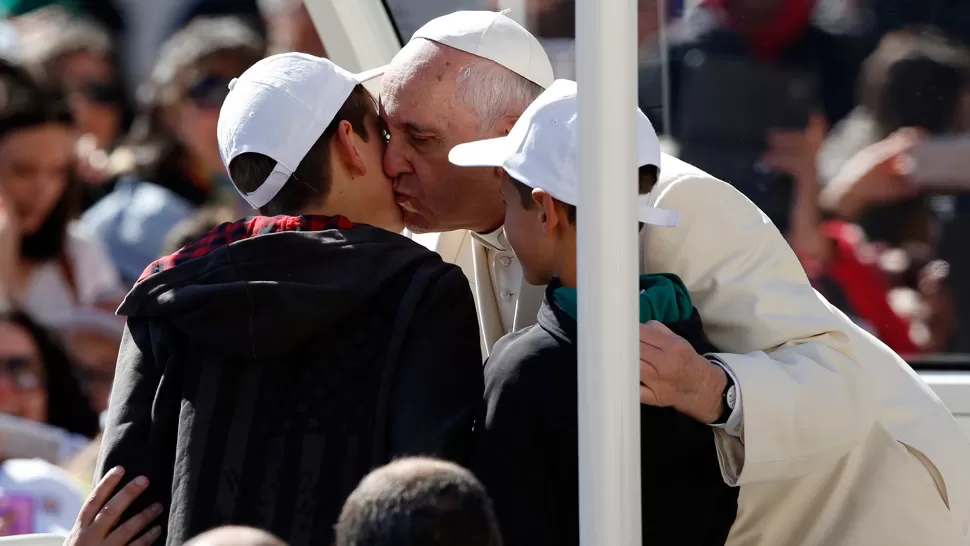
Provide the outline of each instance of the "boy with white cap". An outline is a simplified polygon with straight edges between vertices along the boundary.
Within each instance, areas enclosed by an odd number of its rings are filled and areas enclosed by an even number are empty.
[[[124,465],[129,476],[146,475],[152,483],[132,511],[156,501],[167,507],[164,542],[180,544],[201,531],[229,523],[265,528],[292,544],[329,544],[344,498],[370,469],[403,454],[429,454],[463,463],[471,446],[474,411],[484,386],[473,298],[461,270],[396,232],[403,226],[389,181],[380,167],[384,147],[374,100],[360,84],[367,77],[349,73],[325,59],[290,52],[265,58],[233,81],[219,116],[218,140],[230,177],[245,200],[264,215],[221,225],[179,251],[150,265],[118,311],[129,317],[119,359],[98,471]]]
[[[548,284],[538,316],[538,324],[499,340],[486,363],[486,403],[473,468],[491,494],[506,545],[579,544],[578,455],[576,321],[576,208],[578,196],[576,83],[559,79],[523,113],[507,137],[459,145],[450,152],[449,159],[459,166],[500,168],[505,171],[502,194],[506,204],[505,232],[531,284]],[[736,515],[737,492],[722,481],[710,427],[674,409],[641,405],[641,421],[644,536],[659,544],[723,544]],[[674,275],[646,275],[641,278],[640,322],[659,321],[689,341],[700,353],[714,352],[684,284]],[[659,142],[647,118],[638,111],[639,167],[656,178],[660,160]],[[639,216],[643,223],[668,227],[677,224],[677,214],[640,203]]]

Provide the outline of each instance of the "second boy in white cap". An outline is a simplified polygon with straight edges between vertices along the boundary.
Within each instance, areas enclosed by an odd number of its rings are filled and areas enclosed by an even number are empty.
[[[152,483],[133,511],[156,501],[166,506],[163,542],[182,544],[196,533],[228,523],[254,526],[272,531],[291,544],[329,544],[343,499],[372,467],[404,454],[431,454],[461,463],[471,444],[473,412],[483,390],[481,360],[473,300],[463,273],[430,251],[392,231],[401,230],[401,214],[380,164],[384,148],[374,100],[360,84],[366,77],[348,73],[325,59],[295,53],[272,56],[255,64],[232,83],[219,117],[218,138],[223,160],[238,191],[264,215],[221,225],[181,250],[152,264],[118,310],[129,318],[120,354],[99,469],[125,466],[129,476],[146,475]]]
[[[486,411],[477,429],[478,439],[473,468],[491,494],[506,545],[579,545],[579,518],[577,384],[576,210],[580,184],[577,165],[577,106],[575,82],[559,79],[524,112],[507,137],[459,145],[450,151],[449,160],[459,166],[500,168],[505,172],[501,192],[506,205],[505,234],[520,260],[528,283],[547,286],[536,325],[504,337],[496,344],[486,364]],[[659,544],[723,545],[735,517],[737,493],[722,481],[711,429],[700,421],[704,412],[714,411],[716,420],[722,408],[663,408],[641,405],[641,420],[644,536]],[[640,320],[664,322],[702,353],[714,352],[684,284],[674,275],[646,275],[640,278]],[[647,117],[638,112],[640,177],[656,180],[660,159],[659,143]],[[647,206],[644,195],[639,208],[642,223],[673,227],[678,214]]]

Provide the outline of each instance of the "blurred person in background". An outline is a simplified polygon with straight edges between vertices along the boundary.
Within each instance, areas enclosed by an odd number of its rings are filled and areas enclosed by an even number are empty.
[[[229,83],[264,55],[263,43],[258,34],[240,20],[233,17],[204,18],[195,19],[169,39],[161,49],[149,82],[139,92],[140,112],[125,143],[112,159],[120,170],[169,189],[196,207],[228,198],[229,204],[238,202],[221,161],[216,136],[216,126],[220,107],[229,91]]]
[[[924,137],[932,137],[970,131],[970,109],[966,99],[970,90],[970,52],[931,29],[922,28],[889,33],[881,42],[879,47],[864,63],[858,86],[859,105],[845,121],[834,128],[820,156],[820,166],[826,186],[822,201],[826,208],[844,219],[860,221],[870,238],[896,247],[912,241],[929,242],[928,203],[917,187],[906,181],[903,157]]]
[[[638,42],[641,62],[651,58],[655,60],[659,58],[659,49],[667,44],[660,43],[660,32],[662,24],[672,31],[671,24],[683,16],[685,8],[685,0],[638,0]],[[661,9],[666,18],[661,22]]]
[[[198,210],[194,214],[175,225],[167,235],[163,249],[162,255],[172,254],[196,240],[200,238],[213,229],[225,223],[236,221],[239,217],[235,210],[229,207],[207,207]]]
[[[258,6],[262,17],[266,25],[268,33],[268,49],[271,54],[287,52],[299,52],[311,54],[320,57],[326,57],[326,52],[319,35],[303,0],[258,0]]]
[[[46,461],[36,458],[5,459],[0,465],[0,537],[39,533],[67,535],[83,503],[83,492],[64,470]]]
[[[133,90],[151,77],[152,68],[159,51],[167,41],[192,21],[198,18],[211,18],[234,17],[257,33],[262,42],[265,37],[263,24],[256,0],[84,0],[91,3],[114,3],[117,7],[123,23],[122,44],[124,71]]]
[[[828,122],[835,123],[851,110],[853,103],[852,89],[855,67],[850,59],[844,59],[851,51],[846,51],[845,46],[852,43],[819,28],[812,22],[817,0],[702,0],[696,8],[686,11],[684,17],[672,31],[670,50],[671,111],[673,126],[664,130],[677,136],[681,104],[679,90],[683,81],[684,63],[691,64],[702,56],[748,58],[766,63],[809,68],[818,71],[821,76],[823,110]],[[643,104],[655,112],[664,106],[659,104]],[[643,2],[656,8],[656,0]],[[687,55],[695,51],[693,58]]]
[[[77,379],[66,352],[49,332],[21,312],[0,314],[0,361],[3,365],[0,375],[0,413],[54,426],[90,439],[98,433],[99,427],[97,414],[93,409],[82,385]]]
[[[60,465],[72,478],[76,486],[84,493],[90,493],[95,483],[95,473],[101,444],[102,436],[100,433],[93,439],[76,453],[67,461]]]
[[[872,14],[868,11],[867,0],[816,0],[816,6],[813,20],[815,25],[830,32],[837,33],[847,33],[859,36],[872,31],[874,24]]]
[[[660,58],[640,68],[640,107],[665,134],[678,142],[680,158],[732,184],[758,205],[783,233],[790,234],[790,210],[798,189],[791,173],[763,165],[761,155],[772,152],[769,132],[780,129],[807,129],[813,112],[831,125],[851,111],[856,67],[861,56],[853,38],[824,31],[812,22],[817,0],[704,0],[674,25],[669,32],[669,61],[665,68]],[[764,91],[781,85],[786,95]],[[714,86],[724,84],[723,93],[713,92]],[[669,102],[665,102],[665,86],[669,91]]]
[[[876,48],[880,39],[889,33],[915,25],[933,26],[964,45],[970,45],[970,4],[964,0],[856,0],[870,22],[869,43],[870,52]],[[830,0],[834,3],[838,0]]]
[[[99,413],[105,412],[107,407],[125,321],[111,312],[95,308],[75,311],[58,320],[54,325],[72,358],[75,373],[84,384],[90,398],[93,409]]]
[[[347,500],[337,524],[335,546],[502,546],[502,541],[490,499],[482,484],[467,470],[452,463],[424,458],[407,458],[398,460],[375,470],[365,477]]]
[[[160,46],[176,32],[196,17],[236,16],[241,18],[262,36],[264,30],[257,5],[257,0],[6,0],[0,0],[0,18],[18,18],[46,8],[56,7],[76,16],[93,19],[109,31],[118,44],[119,60],[122,64],[125,87],[132,92],[148,77]]]
[[[0,95],[5,99],[0,106],[0,248],[0,291],[40,323],[49,324],[74,308],[117,304],[122,293],[118,275],[96,238],[72,223],[77,201],[78,184],[73,168],[75,161],[74,148],[76,140],[69,109],[64,101],[45,91],[22,69],[0,60]]]
[[[793,200],[790,213],[788,242],[798,256],[814,287],[858,325],[877,337],[899,354],[910,355],[920,352],[920,348],[911,338],[911,325],[907,318],[896,313],[891,306],[889,284],[876,262],[867,251],[866,242],[852,226],[831,221],[823,222],[819,201],[820,188],[817,161],[826,133],[825,120],[815,115],[806,131],[774,131],[769,134],[770,151],[761,159],[767,167],[789,174],[793,184]]]
[[[83,448],[98,431],[98,417],[91,407],[81,384],[76,378],[67,354],[51,333],[35,323],[23,313],[14,312],[0,314],[0,413],[19,419],[0,418],[0,531],[0,536],[36,533],[68,533],[81,505],[83,494],[79,486],[66,471],[52,464],[68,458]],[[56,434],[46,426],[33,425],[27,422],[49,425],[70,434]]]
[[[219,153],[216,131],[219,110],[227,93],[230,81],[263,56],[263,46],[258,34],[237,18],[198,18],[171,38],[161,52],[141,105],[142,110],[127,140],[112,156],[111,161],[122,175],[114,191],[84,214],[79,223],[100,236],[126,284],[132,285],[147,265],[160,256],[167,232],[197,207],[212,204],[239,206],[241,202],[228,180]]]
[[[967,197],[917,186],[910,178],[908,154],[928,139],[944,138],[970,130],[970,52],[930,28],[894,31],[882,40],[879,47],[865,62],[859,84],[860,105],[835,129],[823,148],[819,162],[824,184],[820,199],[822,206],[836,218],[823,224],[823,231],[848,235],[854,232],[848,224],[858,224],[865,239],[886,271],[897,313],[908,317],[916,327],[913,339],[925,353],[956,349],[964,336],[958,335],[959,328],[970,328],[970,286],[970,271],[962,267],[970,258],[962,239],[970,216]],[[938,258],[957,265],[956,271],[931,260]],[[855,283],[856,290],[871,288],[871,283]],[[859,279],[859,275],[846,275],[843,284]],[[844,246],[848,242],[845,236],[834,238]]]
[[[108,31],[93,19],[72,15],[62,8],[54,7],[35,11],[19,18],[17,24],[21,37],[21,59],[42,82],[68,97],[75,125],[81,136],[77,149],[79,157],[78,174],[85,184],[84,209],[108,192],[107,158],[125,127],[126,100],[118,72],[113,40]]]

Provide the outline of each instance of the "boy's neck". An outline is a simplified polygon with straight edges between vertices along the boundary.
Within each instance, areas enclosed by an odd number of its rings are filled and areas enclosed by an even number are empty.
[[[577,284],[577,256],[576,233],[573,228],[560,242],[560,246],[558,252],[557,275],[563,287],[576,288]]]

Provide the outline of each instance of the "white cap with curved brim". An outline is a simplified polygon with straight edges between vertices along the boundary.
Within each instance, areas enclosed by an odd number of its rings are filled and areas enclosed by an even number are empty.
[[[249,152],[263,154],[277,162],[276,166],[264,182],[253,191],[247,192],[234,185],[247,203],[257,209],[269,203],[279,192],[311,148],[324,132],[357,85],[380,75],[380,71],[374,70],[358,74],[352,74],[326,59],[300,53],[283,53],[260,60],[229,84],[229,92],[221,108],[217,128],[217,134],[221,157],[226,168],[238,155]]]
[[[474,167],[501,167],[514,179],[534,189],[543,189],[556,199],[570,205],[579,206],[580,185],[577,148],[578,144],[577,120],[578,116],[577,84],[569,80],[557,80],[527,108],[507,136],[462,144],[455,147],[449,153],[449,161],[457,166]],[[637,108],[638,146],[638,167],[649,165],[659,168],[661,155],[659,140],[648,118]],[[668,227],[677,226],[679,213],[650,206],[646,196],[640,196],[638,213],[639,220],[647,224]]]

